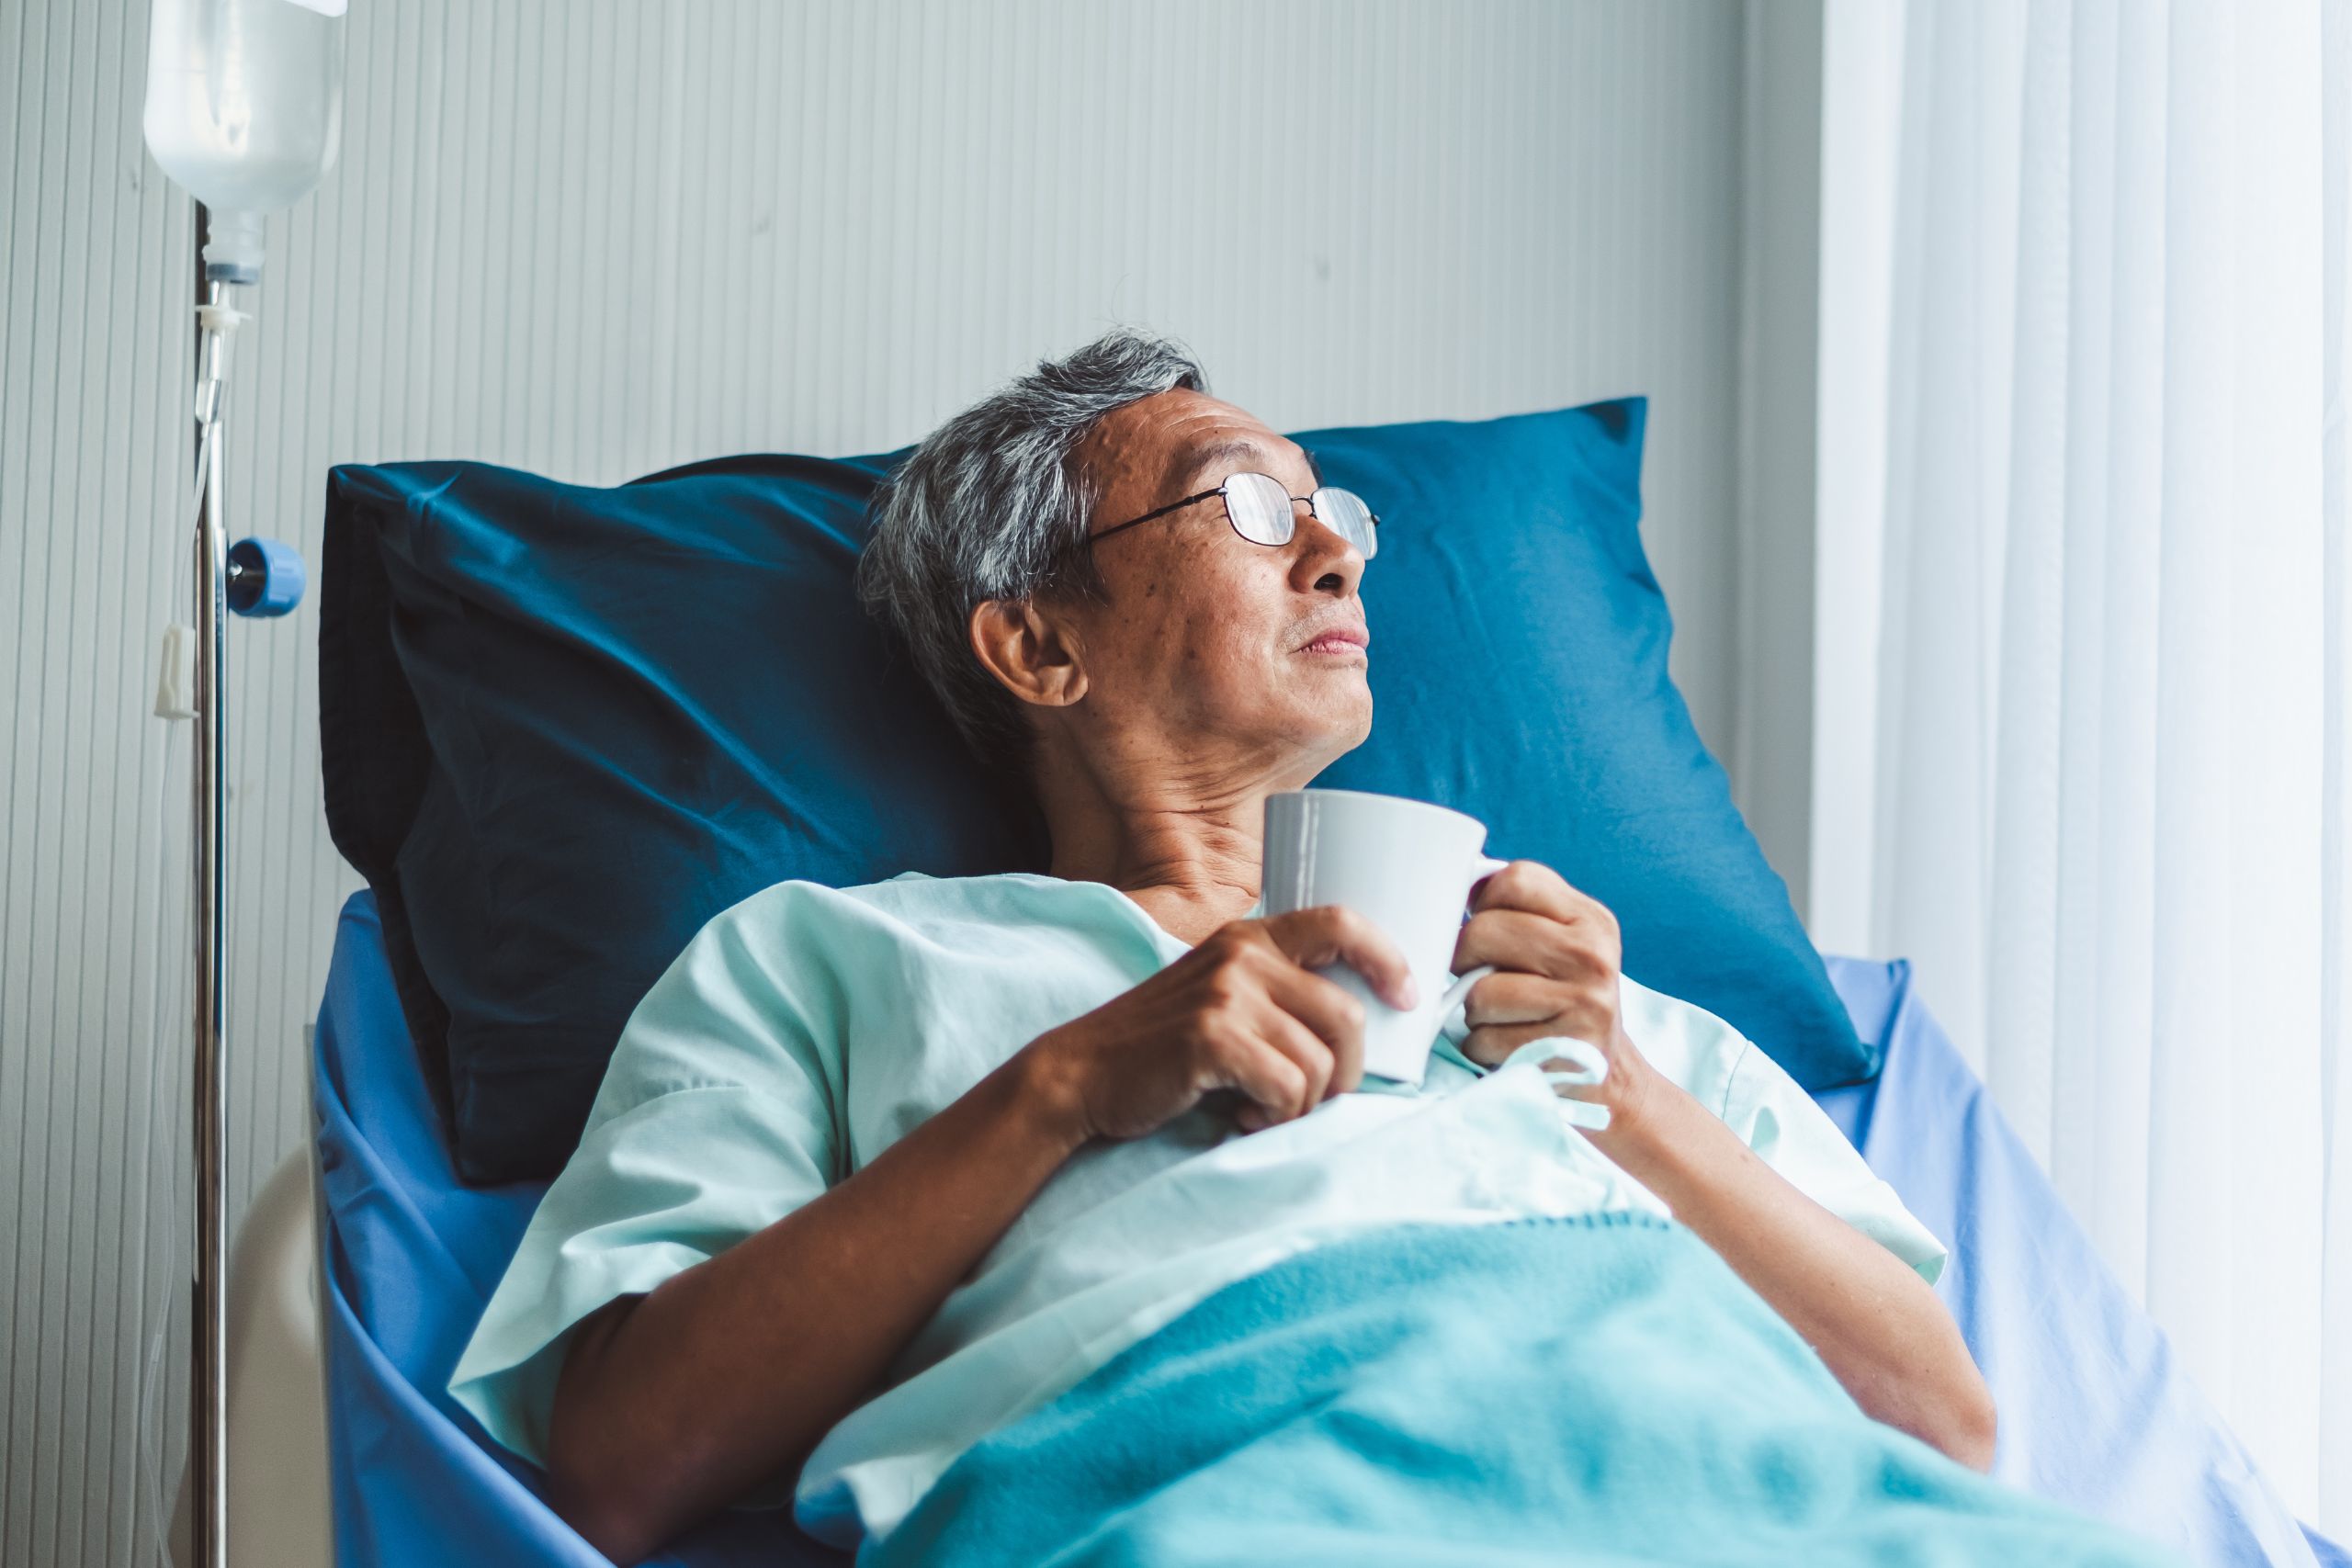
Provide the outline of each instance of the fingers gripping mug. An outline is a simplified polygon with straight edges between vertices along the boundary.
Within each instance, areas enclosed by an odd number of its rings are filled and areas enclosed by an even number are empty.
[[[1398,1010],[1383,1002],[1351,966],[1339,963],[1319,971],[1365,1004],[1364,1073],[1418,1086],[1441,1027],[1488,966],[1453,976],[1451,964],[1471,890],[1483,878],[1508,863],[1484,854],[1487,828],[1473,817],[1435,805],[1382,795],[1335,789],[1311,789],[1271,795],[1266,802],[1262,880],[1264,911],[1270,916],[1329,903],[1345,906],[1375,924],[1394,942],[1412,970],[1419,1002],[1412,1010]],[[1553,1083],[1593,1084],[1606,1070],[1605,1058],[1585,1043],[1556,1039],[1532,1043],[1512,1059],[1570,1058],[1582,1066],[1580,1072],[1545,1072]]]

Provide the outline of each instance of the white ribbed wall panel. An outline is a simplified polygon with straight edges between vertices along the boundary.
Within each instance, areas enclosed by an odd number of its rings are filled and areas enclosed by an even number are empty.
[[[597,483],[741,449],[863,452],[896,446],[1025,364],[1119,321],[1173,332],[1203,355],[1216,389],[1281,425],[1497,414],[1639,390],[1654,398],[1646,535],[1679,616],[1676,670],[1710,739],[1733,735],[1743,14],[1718,3],[619,4],[354,0],[342,162],[319,195],[271,226],[268,273],[232,369],[230,525],[294,540],[315,564],[325,470],[334,462],[470,456]],[[146,1561],[134,1380],[158,1291],[185,1288],[185,1217],[169,1184],[185,1153],[186,731],[150,717],[156,630],[175,606],[187,445],[191,215],[140,144],[146,8],[135,0],[0,0],[0,1562],[28,1568]],[[331,850],[319,807],[312,607],[232,631],[232,1213],[302,1131],[302,1027],[316,1007],[337,903],[356,880]],[[165,1358],[170,1462],[182,1451],[184,1326]]]

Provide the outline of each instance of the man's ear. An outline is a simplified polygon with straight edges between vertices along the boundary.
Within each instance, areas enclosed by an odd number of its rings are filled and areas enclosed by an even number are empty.
[[[1034,600],[987,600],[973,609],[967,630],[975,655],[994,678],[1023,701],[1041,706],[1068,706],[1083,698],[1089,685],[1074,630],[1037,606]]]

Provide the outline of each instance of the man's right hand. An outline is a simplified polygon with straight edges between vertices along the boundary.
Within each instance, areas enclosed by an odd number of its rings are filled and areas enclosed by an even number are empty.
[[[1354,1089],[1362,1077],[1363,1005],[1314,968],[1342,961],[1364,976],[1377,995],[1399,1009],[1415,1005],[1414,982],[1403,955],[1378,928],[1343,907],[1327,906],[1227,924],[1177,961],[1115,999],[1038,1038],[1024,1050],[1050,1111],[1073,1142],[1141,1137],[1191,1109],[1205,1093],[1231,1088],[1246,1098],[1236,1121],[1247,1132],[1303,1116],[1329,1096]]]

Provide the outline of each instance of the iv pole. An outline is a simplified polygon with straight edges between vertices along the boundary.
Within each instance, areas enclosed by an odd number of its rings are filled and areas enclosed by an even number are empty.
[[[200,204],[197,224],[198,309],[196,407],[199,502],[193,539],[197,667],[193,825],[195,866],[193,1068],[192,1083],[196,1233],[193,1322],[192,1536],[197,1568],[223,1568],[226,1563],[225,1252],[222,1148],[227,1107],[220,1052],[227,1027],[225,956],[221,939],[226,923],[226,790],[222,764],[227,738],[225,696],[226,550],[222,513],[223,451],[219,438],[229,333],[236,323],[220,316],[229,285],[204,279],[201,252],[209,225]]]
[[[299,555],[278,542],[251,537],[230,547],[224,521],[222,417],[231,335],[247,317],[227,302],[231,282],[207,276],[202,253],[209,236],[209,211],[197,205],[197,378],[195,401],[198,506],[190,547],[194,552],[195,704],[192,842],[194,863],[192,1110],[196,1236],[192,1321],[192,1395],[189,1461],[193,1568],[227,1568],[227,1488],[225,1138],[227,1109],[223,1053],[227,1037],[225,935],[228,919],[226,629],[229,615],[282,616],[299,603],[306,577]]]
[[[250,537],[230,545],[225,525],[223,405],[231,338],[248,316],[231,303],[233,288],[259,284],[266,254],[265,216],[302,199],[324,178],[340,146],[344,0],[154,0],[150,11],[142,136],[160,168],[198,200],[195,214],[195,466],[191,621],[166,626],[155,713],[167,719],[193,718],[191,1102],[195,1190],[188,1497],[194,1568],[226,1568],[229,1495],[226,1336],[228,1272],[225,1181],[229,820],[226,620],[229,615],[282,616],[300,600],[305,574],[299,556],[282,543]],[[186,526],[188,491],[177,492],[170,527]]]

